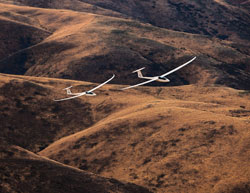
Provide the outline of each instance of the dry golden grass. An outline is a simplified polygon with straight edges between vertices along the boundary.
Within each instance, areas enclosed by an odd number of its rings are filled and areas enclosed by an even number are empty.
[[[111,92],[109,99],[103,100],[107,105],[111,99],[113,104],[123,104],[119,111],[114,113],[98,122],[93,126],[85,130],[66,137],[57,141],[38,154],[40,154],[70,165],[102,175],[136,183],[147,187],[157,192],[218,192],[229,186],[229,191],[239,186],[241,191],[247,191],[242,184],[249,183],[250,172],[249,163],[249,140],[250,112],[249,93],[223,87],[202,87],[194,86],[189,86],[166,88],[141,88],[124,92]]]
[[[101,82],[110,77],[113,72],[117,75],[112,83],[133,84],[140,80],[130,74],[136,68],[146,66],[145,74],[158,75],[175,67],[196,55],[197,59],[193,63],[170,77],[170,85],[181,85],[185,83],[197,83],[188,86],[160,87],[142,87],[120,92],[121,85],[106,85],[96,91],[97,97],[83,97],[73,100],[56,103],[53,99],[66,96],[63,88],[73,85],[73,92],[85,91],[97,85],[94,83],[57,79],[0,74],[0,128],[1,151],[1,191],[12,191],[25,190],[24,184],[35,184],[26,190],[33,193],[45,184],[51,184],[44,187],[45,192],[68,192],[72,187],[76,193],[82,190],[81,180],[90,179],[94,181],[85,191],[96,192],[104,190],[108,192],[138,192],[145,191],[134,185],[121,185],[119,182],[100,178],[100,186],[95,185],[99,178],[79,169],[147,187],[154,192],[163,192],[246,193],[250,191],[249,142],[250,113],[249,76],[249,47],[239,42],[224,41],[214,38],[169,30],[131,20],[97,15],[100,14],[125,17],[116,12],[99,8],[98,14],[82,13],[66,10],[44,9],[10,5],[0,3],[0,24],[7,26],[0,33],[0,38],[8,40],[0,44],[0,72],[74,79]],[[79,10],[89,10],[93,8],[91,4],[78,2]],[[63,190],[57,187],[72,177],[72,186],[64,186]],[[27,150],[58,161],[62,164],[37,156]],[[228,31],[231,40],[240,38],[234,32]],[[213,84],[216,83],[246,90],[238,90]],[[224,1],[220,1],[230,9],[236,9]],[[131,7],[123,7],[128,13]],[[17,35],[13,29],[21,29]],[[65,0],[69,8],[73,5]],[[187,7],[183,4],[179,4],[182,9]],[[18,145],[26,150],[10,145]],[[209,25],[211,31],[215,24]],[[55,1],[54,7],[59,8]],[[11,29],[12,33],[5,33]],[[6,48],[6,55],[2,50]],[[232,12],[228,11],[226,17]],[[218,31],[224,31],[223,27]],[[68,177],[64,178],[66,172]]]
[[[15,193],[22,192],[39,192],[68,193],[68,192],[75,193],[83,192],[90,193],[102,193],[106,192],[113,193],[150,193],[148,190],[130,183],[123,183],[111,178],[106,178],[98,176],[92,173],[86,172],[54,161],[37,155],[17,146],[12,146],[0,145],[0,167],[1,171],[0,176],[0,188],[1,192],[11,192]]]
[[[108,74],[116,73],[117,77],[114,83],[125,84],[131,84],[138,80],[136,77],[131,75],[131,70],[144,66],[147,66],[145,73],[150,73],[154,76],[170,70],[184,62],[197,55],[197,60],[172,76],[175,80],[173,85],[180,85],[190,83],[208,84],[215,83],[227,85],[236,88],[249,89],[249,67],[248,69],[249,57],[247,54],[248,47],[241,44],[228,41],[224,41],[214,38],[209,38],[205,36],[173,31],[138,22],[131,20],[104,16],[88,13],[81,13],[68,10],[63,10],[43,9],[2,4],[0,13],[5,20],[16,21],[9,24],[16,26],[15,22],[21,25],[25,26],[27,33],[33,33],[31,29],[42,30],[47,35],[41,39],[38,34],[36,39],[40,38],[40,42],[34,45],[29,46],[15,53],[12,52],[19,49],[18,44],[7,51],[12,55],[3,58],[0,62],[0,71],[9,73],[74,79],[96,82],[102,82]],[[28,30],[26,26],[30,26]]]
[[[128,17],[123,14],[118,12],[114,10],[106,9],[99,6],[93,5],[92,4],[83,2],[84,1],[73,0],[47,1],[42,1],[22,0],[0,0],[0,3],[10,4],[17,5],[37,7],[44,8],[61,9],[65,9],[72,10],[80,12],[85,12],[97,14],[102,15],[117,17]]]
[[[134,2],[134,0],[129,0],[125,1],[119,0],[115,1],[111,0],[98,0],[94,1],[84,0],[79,1],[75,0],[63,0],[43,1],[21,0],[16,0],[12,1],[6,0],[1,0],[0,2],[14,4],[19,4],[43,8],[68,9],[80,12],[84,12],[93,13],[101,15],[110,16],[121,18],[128,17],[138,20],[142,22],[149,23],[159,27],[199,34],[214,36],[222,38],[227,38],[231,40],[241,41],[243,44],[247,39],[249,42],[249,29],[247,28],[249,20],[249,1],[245,0],[215,0],[203,2],[199,1],[194,1],[182,0],[175,2],[168,0],[160,0],[156,1],[152,0]]]
[[[215,85],[207,87],[196,85],[173,87],[142,87],[125,91],[119,91],[120,85],[106,85],[96,91],[97,97],[83,97],[73,100],[56,103],[51,99],[65,97],[65,93],[60,89],[74,84],[73,91],[85,91],[96,85],[79,81],[9,75],[1,74],[1,107],[2,105],[1,117],[5,117],[4,125],[1,125],[1,139],[7,143],[21,146],[36,151],[43,149],[39,154],[53,159],[65,164],[80,168],[106,177],[110,177],[144,186],[155,192],[235,192],[249,191],[249,159],[250,155],[249,148],[249,137],[250,113],[249,92]],[[22,108],[22,114],[29,116],[27,121],[16,122],[16,112],[20,112]],[[57,111],[51,111],[56,105]],[[33,97],[27,101],[26,97]],[[29,112],[35,113],[34,117]],[[13,88],[8,90],[8,86]]]

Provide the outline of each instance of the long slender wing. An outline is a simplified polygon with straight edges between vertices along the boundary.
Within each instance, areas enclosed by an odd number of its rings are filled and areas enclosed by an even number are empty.
[[[131,88],[143,85],[154,81],[158,79],[158,77],[154,77],[156,78],[152,78],[152,79],[138,84],[127,87],[120,89],[123,90],[130,89]]]
[[[79,94],[71,97],[61,99],[57,99],[53,101],[63,101],[68,100],[82,96],[86,94],[86,92],[82,92],[82,93]],[[113,76],[109,79],[103,83],[92,89],[88,91],[87,92],[91,92],[99,88],[110,81],[115,77],[114,73]]]
[[[91,92],[101,87],[106,84],[110,81],[115,77],[114,73],[113,76],[109,79],[96,87],[86,92]]]
[[[189,61],[174,69],[166,73],[161,75],[161,77],[164,77],[182,68],[196,59],[196,56],[190,60]]]
[[[68,100],[82,96],[86,94],[86,92],[82,92],[84,93],[79,93],[81,94],[77,95],[71,97],[60,99],[56,99],[53,101],[57,101],[58,102],[59,101],[63,101]]]

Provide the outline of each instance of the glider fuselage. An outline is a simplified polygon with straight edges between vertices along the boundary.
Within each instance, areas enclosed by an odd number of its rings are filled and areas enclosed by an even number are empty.
[[[146,77],[142,76],[144,77],[138,77],[144,79],[153,80],[154,78],[155,81],[162,82],[170,82],[170,80],[165,77],[158,76],[152,77]]]
[[[66,94],[74,96],[80,95],[84,93],[85,93],[86,96],[95,96],[97,95],[93,92],[91,92],[87,91],[87,92],[78,93],[74,93],[70,92],[69,94],[69,92]]]

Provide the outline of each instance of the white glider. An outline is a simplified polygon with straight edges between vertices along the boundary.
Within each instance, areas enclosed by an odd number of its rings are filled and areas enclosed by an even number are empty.
[[[62,90],[66,90],[68,96],[69,95],[74,95],[71,97],[69,97],[61,99],[56,99],[53,101],[63,101],[68,100],[79,97],[84,95],[89,96],[95,96],[97,95],[93,92],[91,92],[101,87],[106,84],[110,81],[115,77],[114,73],[113,76],[109,79],[96,87],[88,91],[83,92],[79,93],[72,93],[70,89],[73,86],[68,87]]]
[[[138,84],[123,88],[120,90],[124,90],[132,88],[146,84],[154,81],[165,82],[170,82],[170,80],[166,78],[166,76],[182,68],[196,59],[196,57],[193,58],[187,62],[172,70],[166,73],[159,76],[150,77],[146,77],[142,75],[141,70],[143,70],[145,67],[139,69],[132,72],[133,73],[137,72],[139,78],[145,79],[149,79],[149,80]]]

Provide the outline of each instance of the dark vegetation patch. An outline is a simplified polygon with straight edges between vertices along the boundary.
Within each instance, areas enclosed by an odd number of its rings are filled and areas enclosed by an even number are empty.
[[[230,193],[249,193],[250,191],[250,182],[248,182],[244,183],[238,184],[233,187],[232,188],[229,192]]]
[[[0,185],[2,192],[56,192],[65,193],[72,192],[70,193],[89,192],[97,193],[108,192],[115,192],[117,191],[127,193],[150,193],[147,189],[128,183],[122,183],[117,180],[108,179],[91,174],[83,171],[81,172],[77,170],[45,160],[40,160],[18,159],[12,158],[14,159],[0,159]]]
[[[54,141],[64,136],[69,135],[86,128],[94,123],[91,107],[91,104],[79,102],[78,100],[70,101],[63,103],[57,103],[52,100],[51,96],[54,92],[31,81],[25,81],[13,80],[1,87],[0,91],[0,95],[5,97],[3,101],[1,101],[0,120],[1,124],[0,127],[1,131],[0,135],[3,140],[8,142],[8,143],[20,146],[36,152],[45,148]],[[77,108],[78,113],[75,112]]]
[[[239,109],[235,110],[229,110],[229,111],[233,117],[246,117],[250,116],[250,110],[242,109]]]
[[[92,172],[93,170],[97,173],[101,173],[103,171],[112,164],[116,164],[114,163],[118,161],[115,158],[115,152],[112,152],[111,154],[105,157],[99,158],[95,158],[97,159],[92,160],[90,164],[91,164]]]
[[[237,129],[232,125],[229,125],[227,126],[224,125],[219,128],[206,128],[203,133],[204,138],[205,140],[204,142],[208,144],[213,144],[216,140],[218,138],[225,137],[227,135],[234,135],[238,133]]]

